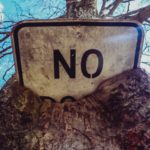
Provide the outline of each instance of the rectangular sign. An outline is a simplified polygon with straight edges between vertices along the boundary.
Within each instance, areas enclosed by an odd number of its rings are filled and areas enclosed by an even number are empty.
[[[20,84],[29,88],[42,97],[48,97],[57,101],[62,101],[66,98],[79,99],[93,92],[102,81],[108,78],[130,69],[137,67],[139,59],[143,33],[141,27],[138,23],[132,22],[118,21],[120,22],[112,21],[88,20],[51,20],[49,21],[25,21],[17,24],[13,30],[14,55],[16,62],[16,67]]]

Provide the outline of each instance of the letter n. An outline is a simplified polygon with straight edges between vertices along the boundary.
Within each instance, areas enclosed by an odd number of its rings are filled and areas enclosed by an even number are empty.
[[[55,49],[57,50],[54,50],[54,76],[56,79],[60,78],[60,64],[61,64],[69,76],[71,78],[75,78],[75,67],[76,61],[75,63],[76,59],[75,61],[76,57],[76,51],[73,49],[70,50],[70,66],[68,65],[66,61],[62,55],[59,50]]]

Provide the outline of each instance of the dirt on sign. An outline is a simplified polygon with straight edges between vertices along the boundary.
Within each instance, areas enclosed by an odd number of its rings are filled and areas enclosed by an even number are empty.
[[[16,67],[18,74],[18,78],[21,84],[29,88],[42,97],[48,97],[57,101],[60,101],[67,97],[74,99],[79,99],[93,92],[102,81],[129,69],[136,68],[138,65],[142,40],[142,31],[141,26],[134,22],[114,21],[86,20],[52,20],[50,21],[25,21],[17,24],[13,31],[14,54],[16,62]]]

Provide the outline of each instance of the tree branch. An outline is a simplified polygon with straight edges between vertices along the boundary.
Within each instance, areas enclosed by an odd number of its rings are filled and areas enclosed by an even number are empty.
[[[116,17],[116,18],[127,19],[131,19],[136,20],[142,23],[142,22],[147,21],[148,21],[148,18],[150,18],[150,5],[147,6],[136,10],[135,10],[128,13],[117,16]]]
[[[4,57],[5,56],[12,54],[12,52],[7,52],[9,53],[5,53],[2,55],[0,55],[0,59]]]
[[[10,32],[0,32],[0,34],[4,34],[9,35],[12,33]]]
[[[150,62],[140,62],[149,66],[150,66]]]
[[[0,54],[4,53],[5,52],[11,48],[13,47],[11,46],[9,46],[5,48],[1,51],[0,50]]]
[[[113,13],[117,8],[122,1],[123,0],[115,0],[113,3],[112,5],[111,3],[112,7],[107,15],[109,16],[113,14]]]
[[[103,10],[105,9],[106,1],[107,0],[103,0],[101,8],[99,14],[99,16],[103,16]]]
[[[6,40],[10,35],[11,34],[7,34],[2,38],[0,39],[0,43]]]
[[[10,70],[14,67],[14,64],[6,70],[3,76],[3,79],[6,83],[5,77]]]

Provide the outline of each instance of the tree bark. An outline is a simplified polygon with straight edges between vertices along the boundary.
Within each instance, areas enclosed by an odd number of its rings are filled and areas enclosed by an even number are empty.
[[[89,18],[96,18],[98,16],[96,4],[97,0],[67,0],[67,10],[66,17],[69,18],[77,18],[75,19],[80,18],[86,19]]]
[[[77,101],[73,102],[55,103],[48,100],[42,100],[29,89],[19,86],[15,79],[12,79],[0,93],[0,140],[1,150],[19,149],[24,150],[42,150],[40,149],[49,150],[75,150],[73,149],[82,150],[118,150],[143,149],[147,150],[150,146],[149,139],[150,141],[150,128],[149,130],[150,120],[149,118],[150,114],[150,84],[148,76],[144,72],[139,69],[125,72],[106,81],[100,84],[96,91],[92,94]]]

